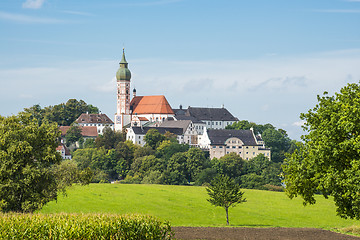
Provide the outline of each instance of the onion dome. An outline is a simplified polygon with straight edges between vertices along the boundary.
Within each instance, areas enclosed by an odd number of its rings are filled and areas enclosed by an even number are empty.
[[[119,64],[120,64],[120,66],[116,74],[117,81],[118,80],[125,80],[130,81],[131,77],[131,73],[129,69],[128,68],[128,64],[125,58],[125,55],[124,50],[123,48],[123,53],[122,58]]]

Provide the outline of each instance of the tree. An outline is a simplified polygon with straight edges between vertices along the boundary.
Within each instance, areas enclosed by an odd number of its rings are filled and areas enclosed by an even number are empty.
[[[360,126],[360,88],[359,84],[348,84],[332,97],[325,92],[323,96],[318,96],[318,104],[306,113],[301,114],[301,119],[305,120],[304,130],[309,133],[301,137],[305,144],[298,144],[298,147],[293,154],[287,157],[283,166],[286,187],[286,191],[290,199],[299,195],[304,199],[304,205],[316,203],[314,194],[321,193],[324,197],[333,196],[336,206],[337,215],[344,218],[350,217],[351,218],[360,219]]]
[[[24,111],[26,113],[31,113],[33,117],[37,119],[40,124],[45,119],[51,122],[56,122],[60,125],[65,126],[69,126],[83,113],[99,113],[99,109],[91,104],[87,104],[82,100],[79,101],[75,99],[69,99],[66,103],[62,103],[57,105],[45,107],[44,109],[41,109],[40,105],[35,105],[29,108],[25,108]]]
[[[65,196],[66,194],[66,188],[71,186],[72,184],[77,183],[78,183],[82,185],[86,185],[90,183],[93,176],[93,172],[88,168],[81,170],[78,169],[77,164],[74,160],[64,160],[58,165],[53,165],[52,169],[54,173],[57,183],[58,190],[62,192]]]
[[[210,198],[206,200],[213,204],[211,205],[222,207],[225,209],[226,215],[227,225],[229,225],[229,216],[228,211],[229,207],[234,207],[240,203],[246,202],[246,198],[243,198],[244,192],[241,191],[240,186],[235,183],[234,180],[225,175],[220,175],[214,179],[206,190]]]
[[[186,158],[187,177],[186,175],[189,184],[191,181],[195,181],[196,178],[199,173],[207,167],[207,165],[211,165],[210,164],[205,156],[205,154],[201,149],[197,148],[190,148],[186,153],[187,160]]]
[[[285,130],[281,129],[275,130],[277,129],[268,128],[262,133],[262,137],[267,147],[271,148],[271,152],[272,158],[271,156],[271,161],[276,162],[282,162],[285,158],[285,154],[289,149],[291,145],[291,140],[288,136]]]
[[[115,131],[108,127],[104,129],[103,134],[98,136],[95,140],[95,144],[97,148],[99,148],[103,147],[106,149],[114,149],[120,141],[121,142],[125,141],[125,140],[123,132]]]
[[[69,128],[69,129],[66,133],[65,138],[66,142],[66,146],[68,147],[72,144],[75,143],[83,138],[82,135],[82,130],[79,126],[75,125],[74,125]]]
[[[217,171],[220,174],[229,176],[231,178],[235,179],[241,176],[243,170],[243,166],[245,162],[239,155],[233,152],[228,154],[227,154],[222,157],[219,159],[211,159],[214,163],[214,167]]]
[[[0,117],[0,200],[2,211],[31,212],[41,208],[46,203],[57,198],[57,182],[51,167],[61,161],[61,155],[55,150],[58,145],[57,139],[61,136],[57,124],[50,124],[45,121],[39,125],[38,121],[32,118],[31,114],[21,113],[19,115],[8,117]]]
[[[165,136],[159,133],[158,130],[154,129],[150,129],[146,134],[144,137],[144,139],[146,142],[146,146],[150,146],[151,148],[155,150],[160,144],[160,143],[166,139]]]

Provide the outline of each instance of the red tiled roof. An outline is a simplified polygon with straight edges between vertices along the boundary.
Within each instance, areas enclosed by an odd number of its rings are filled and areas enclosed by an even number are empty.
[[[158,96],[137,96],[133,98],[130,104],[132,106],[133,110],[133,114],[153,114],[151,113],[158,114],[174,114],[174,113],[170,105],[163,94]]]
[[[85,137],[96,137],[98,136],[97,127],[95,126],[79,126],[82,130],[82,136]],[[67,131],[72,127],[70,126],[60,126],[59,128],[61,132],[61,136],[63,137],[65,136]]]
[[[137,118],[141,121],[149,121],[147,118],[143,117],[139,117]]]
[[[62,143],[60,143],[60,145],[55,149],[58,151],[62,151],[64,148],[65,152],[65,156],[71,155],[70,154],[70,152],[68,148]]]

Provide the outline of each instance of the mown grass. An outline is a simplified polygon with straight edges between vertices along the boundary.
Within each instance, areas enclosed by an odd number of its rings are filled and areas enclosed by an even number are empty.
[[[87,186],[75,186],[68,190],[68,197],[60,196],[57,202],[50,202],[39,212],[44,213],[105,213],[128,214],[144,214],[154,216],[162,220],[169,220],[172,226],[226,226],[225,211],[221,208],[213,207],[207,200],[207,194],[204,187],[152,185],[102,184],[91,184]],[[334,203],[331,199],[325,199],[321,196],[317,196],[317,204],[304,207],[300,198],[291,200],[283,192],[275,192],[255,190],[244,190],[247,202],[230,209],[229,213],[231,226],[255,227],[295,227],[299,228],[306,227],[327,229],[334,230],[356,225],[358,221],[342,219],[336,215]]]

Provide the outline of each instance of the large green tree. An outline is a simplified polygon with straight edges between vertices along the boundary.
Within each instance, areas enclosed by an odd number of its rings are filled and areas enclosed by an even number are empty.
[[[150,146],[151,148],[155,150],[160,144],[160,143],[166,139],[166,137],[162,134],[157,131],[159,130],[154,129],[150,129],[146,134],[144,137],[145,143],[146,141],[146,146]]]
[[[61,103],[57,105],[52,106],[48,106],[43,109],[38,104],[33,106],[29,108],[24,108],[24,112],[32,114],[32,117],[37,119],[40,125],[42,121],[47,120],[51,122],[56,122],[60,125],[65,126],[69,126],[83,113],[99,113],[99,109],[91,104],[87,104],[84,100],[69,99],[66,103]]]
[[[0,117],[0,197],[1,207],[3,211],[32,212],[40,208],[48,202],[57,198],[57,182],[51,167],[61,161],[61,155],[55,150],[58,145],[57,139],[61,136],[56,124],[50,124],[46,122],[42,122],[40,126],[37,120],[32,118],[30,114],[20,113],[19,115],[8,117]]]
[[[348,84],[332,97],[325,92],[323,96],[318,96],[318,104],[306,113],[301,114],[301,118],[306,122],[304,128],[309,134],[302,136],[305,145],[299,145],[299,148],[290,156],[285,161],[283,167],[286,187],[286,191],[291,199],[299,194],[304,200],[304,204],[314,204],[316,201],[314,197],[315,193],[322,193],[326,198],[333,195],[337,210],[337,214],[342,217],[347,218],[347,217],[360,219],[360,123],[360,88],[359,84]]]
[[[240,203],[246,202],[246,200],[243,196],[244,192],[241,191],[240,186],[236,184],[234,180],[225,175],[219,175],[212,181],[210,185],[206,190],[209,196],[209,199],[207,199],[212,205],[221,207],[225,208],[227,225],[229,225],[229,216],[228,211],[230,207],[234,207]]]

